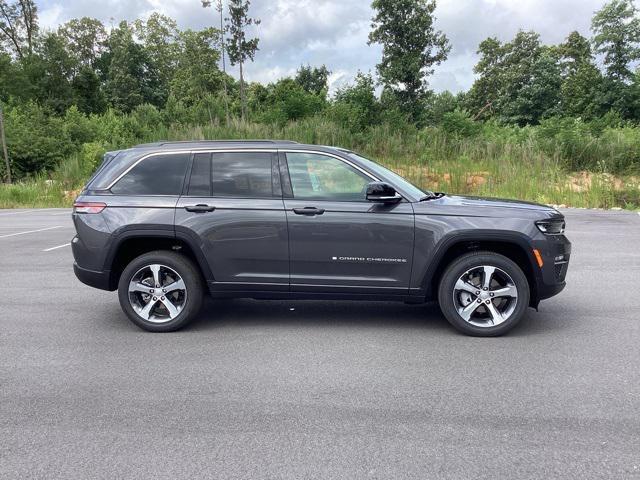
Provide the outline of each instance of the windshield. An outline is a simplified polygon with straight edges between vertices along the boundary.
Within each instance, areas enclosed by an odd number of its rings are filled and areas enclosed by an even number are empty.
[[[418,199],[419,199],[427,195],[431,195],[433,193],[419,188],[408,181],[399,175],[392,171],[373,161],[359,155],[353,152],[349,152],[348,156],[358,161],[373,172],[389,179],[393,183],[410,195]]]

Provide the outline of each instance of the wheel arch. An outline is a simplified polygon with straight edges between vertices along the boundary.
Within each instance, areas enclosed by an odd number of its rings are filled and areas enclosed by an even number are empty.
[[[213,279],[212,273],[201,249],[191,238],[185,235],[174,235],[173,232],[144,230],[142,231],[128,231],[118,236],[109,251],[106,261],[106,269],[110,270],[109,286],[112,291],[116,289],[121,275],[124,269],[129,262],[140,255],[151,251],[164,250],[178,252],[184,255],[194,263],[205,280]]]
[[[513,261],[521,268],[527,279],[530,291],[530,306],[537,307],[539,302],[538,287],[540,272],[533,256],[533,250],[526,236],[517,232],[475,231],[466,232],[451,235],[442,240],[436,250],[431,264],[427,271],[423,280],[422,286],[425,290],[427,298],[435,298],[439,283],[447,267],[457,258],[466,253],[477,251],[491,251],[505,256]]]

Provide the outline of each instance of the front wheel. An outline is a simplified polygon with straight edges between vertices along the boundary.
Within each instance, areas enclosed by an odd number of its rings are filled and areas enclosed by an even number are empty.
[[[154,332],[165,332],[174,331],[184,326],[196,316],[201,307],[203,295],[202,279],[193,263],[182,255],[167,251],[156,251],[141,255],[129,263],[122,273],[118,287],[118,294],[121,307],[131,321],[142,329]]]
[[[530,293],[527,278],[517,264],[505,256],[492,252],[474,252],[462,256],[450,264],[445,271],[439,285],[438,298],[441,310],[449,322],[457,329],[466,334],[477,336],[496,336],[501,335],[512,329],[522,318],[529,303]]]

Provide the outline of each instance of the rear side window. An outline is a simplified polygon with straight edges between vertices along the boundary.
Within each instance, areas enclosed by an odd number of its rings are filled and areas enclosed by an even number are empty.
[[[182,188],[186,169],[190,154],[186,153],[154,155],[142,160],[121,178],[111,189],[112,193],[122,195],[180,195]]]
[[[226,196],[247,198],[264,197],[270,197],[274,195],[272,183],[272,164],[273,154],[269,152],[232,152],[228,153],[214,153],[212,157],[212,196]]]

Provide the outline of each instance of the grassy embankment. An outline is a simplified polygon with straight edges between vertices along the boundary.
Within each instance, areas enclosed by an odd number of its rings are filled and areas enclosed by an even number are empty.
[[[409,128],[399,129],[384,125],[370,128],[364,133],[354,133],[331,122],[316,118],[292,122],[282,126],[235,122],[227,127],[222,125],[158,127],[138,138],[140,142],[169,139],[275,138],[288,139],[308,143],[335,145],[353,149],[393,169],[418,185],[428,189],[453,193],[511,198],[577,207],[602,208],[619,207],[633,209],[640,208],[640,178],[638,174],[640,151],[640,129],[631,127],[610,129],[595,136],[541,134],[540,127],[522,128],[484,126],[482,131],[471,136],[460,136],[435,128],[420,130]],[[82,146],[79,152],[71,155],[52,172],[42,173],[12,185],[0,185],[0,208],[70,206],[77,191],[81,187],[97,164],[104,150],[129,146],[95,142]]]

